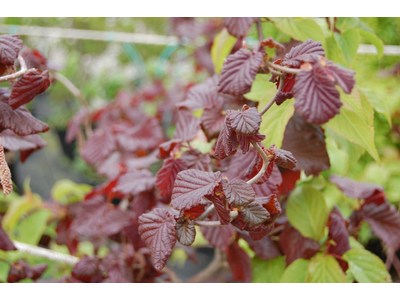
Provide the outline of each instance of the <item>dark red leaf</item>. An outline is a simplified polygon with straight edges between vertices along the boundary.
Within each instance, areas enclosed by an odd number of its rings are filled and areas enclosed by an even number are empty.
[[[231,127],[231,123],[229,117],[227,116],[224,123],[221,131],[218,137],[217,143],[216,143],[214,156],[219,159],[223,159],[230,156],[235,154],[237,150],[232,141],[232,135],[234,134],[232,129]]]
[[[19,136],[12,131],[7,129],[1,132],[1,137],[3,146],[5,150],[12,151],[21,151],[20,159],[22,163],[35,151],[47,146],[47,143],[38,135]]]
[[[48,131],[49,129],[48,125],[44,123],[32,116],[30,112],[23,105],[15,110],[10,107],[8,103],[9,95],[9,88],[0,88],[0,130],[9,129],[21,136],[24,136],[38,133]]]
[[[255,193],[251,185],[247,184],[245,181],[235,178],[229,182],[224,184],[223,185],[224,192],[227,198],[229,203],[234,207],[240,207],[249,204],[254,201],[255,197]]]
[[[188,210],[184,210],[183,212],[183,216],[188,216],[190,219],[194,219],[198,217],[205,211],[205,207],[200,203],[200,205],[192,208]]]
[[[358,199],[365,199],[371,196],[376,192],[383,192],[383,187],[378,185],[366,182],[358,182],[349,178],[343,177],[338,176],[333,173],[330,177],[330,181],[339,187],[340,190],[345,194],[350,197]]]
[[[155,184],[160,191],[162,197],[172,194],[172,191],[177,174],[182,171],[187,169],[186,161],[181,158],[174,159],[172,156],[164,161],[163,167],[157,172],[156,179],[157,177]]]
[[[84,120],[90,116],[90,112],[86,107],[82,106],[79,110],[74,116],[68,123],[67,128],[67,132],[66,137],[65,139],[67,143],[70,143],[77,138],[78,135],[80,130],[81,124],[83,124]]]
[[[294,170],[284,169],[281,174],[282,176],[282,183],[278,186],[280,196],[281,195],[286,195],[292,191],[295,187],[296,186],[296,182],[300,179],[301,173],[299,170]]]
[[[296,167],[297,161],[293,156],[291,152],[286,150],[280,149],[276,149],[275,152],[275,163],[280,167],[289,169],[293,169]]]
[[[258,134],[249,136],[246,136],[241,134],[237,134],[237,140],[239,144],[242,154],[246,154],[250,149],[250,144],[252,141],[258,143],[265,139],[265,135],[261,135],[259,132]]]
[[[122,149],[126,151],[135,152],[141,150],[152,150],[158,147],[160,143],[164,142],[164,135],[161,127],[158,121],[155,117],[148,117],[150,118],[145,118],[138,124],[132,127],[125,130],[117,135],[117,139],[118,143]]]
[[[109,236],[120,232],[124,227],[128,225],[129,218],[127,213],[118,209],[114,208],[110,205],[102,201],[91,200],[82,203],[82,210],[78,214],[71,226],[71,231],[79,235],[92,237]]]
[[[304,170],[307,176],[311,174],[316,176],[321,172],[330,168],[330,163],[328,154],[326,148],[324,133],[320,127],[306,122],[299,114],[295,113],[289,121],[286,127],[282,144],[282,148],[291,152],[297,160],[297,167],[302,170]]]
[[[274,227],[270,225],[266,225],[265,223],[256,227],[248,228],[247,230],[249,233],[251,238],[255,241],[259,241],[266,237],[272,230],[273,228]]]
[[[284,59],[281,64],[287,66],[295,68],[299,68],[302,63],[306,62],[310,59],[310,55],[315,54],[313,55],[325,56],[325,52],[322,46],[321,42],[315,42],[310,39],[303,43],[291,49],[290,52],[285,55]]]
[[[363,219],[371,226],[373,233],[383,241],[383,242],[396,251],[400,248],[400,215],[394,206],[386,201],[378,206],[376,203],[366,203],[361,207],[360,214]]]
[[[279,236],[279,244],[286,258],[287,265],[289,265],[295,260],[299,258],[309,259],[315,255],[319,250],[320,246],[318,242],[310,238],[306,238],[301,235],[295,228],[287,224],[284,230]]]
[[[273,49],[274,48],[279,49],[284,51],[285,50],[285,46],[275,41],[270,37],[266,39],[265,39],[261,42],[261,46],[268,47]]]
[[[209,200],[214,204],[216,212],[222,225],[226,225],[230,223],[230,210],[226,208],[225,204],[226,202],[226,198],[223,192],[222,191],[222,186],[220,185],[218,186],[217,186],[213,194],[214,195],[205,196],[205,198]]]
[[[42,53],[35,49],[33,49],[25,48],[21,54],[24,59],[28,69],[35,68],[40,70],[43,71],[47,69],[47,61],[45,57],[44,57]]]
[[[329,238],[333,240],[336,245],[331,245],[329,248],[329,252],[341,256],[348,250],[350,250],[349,237],[349,233],[347,229],[346,222],[343,217],[339,209],[335,206],[333,210],[330,214],[328,222],[329,234]]]
[[[227,114],[229,115],[231,127],[236,133],[244,135],[252,135],[257,134],[260,128],[261,119],[261,115],[255,107],[250,108],[246,105],[244,105],[241,111],[228,111]]]
[[[200,119],[197,118],[193,116],[193,115],[190,111],[184,110],[179,110],[178,115],[178,120],[176,126],[176,130],[174,134],[174,139],[180,139],[184,141],[184,142],[188,142],[192,140],[196,135],[200,129]]]
[[[177,239],[180,243],[184,245],[189,246],[194,242],[196,234],[195,226],[188,220],[181,220],[176,223],[176,227]]]
[[[17,250],[17,249],[14,245],[10,239],[7,234],[2,227],[1,222],[0,223],[0,250],[6,251],[10,251]]]
[[[170,157],[171,153],[174,150],[172,149],[178,148],[180,147],[182,142],[184,142],[180,139],[173,139],[159,145],[159,151],[158,158],[163,159]]]
[[[172,202],[171,203],[172,207],[178,210],[185,209],[189,209],[196,206],[200,203],[202,197],[206,195],[211,195],[215,187],[218,185],[222,178],[221,172],[211,173],[213,172],[206,172],[190,169],[191,170],[186,170],[179,173],[175,182],[172,197]]]
[[[270,224],[274,223],[276,219],[281,215],[282,209],[278,198],[277,195],[273,194],[267,197],[256,197],[255,201],[262,205],[265,209],[269,212],[270,216],[266,223],[266,224]]]
[[[228,56],[223,66],[220,79],[218,85],[218,92],[229,94],[233,96],[241,97],[244,94],[250,92],[251,87],[264,56],[264,48],[256,53],[252,53],[251,51],[242,48],[238,51]]]
[[[195,149],[191,149],[182,153],[181,157],[186,163],[188,169],[194,169],[202,171],[209,171],[210,165],[211,160],[209,155],[205,154],[202,154],[199,150]]]
[[[27,103],[31,101],[35,97],[39,94],[44,93],[50,85],[50,80],[48,71],[41,72],[41,71],[35,69],[24,74],[16,83],[12,85],[12,91],[9,100],[9,104],[14,110],[22,105]]]
[[[44,263],[31,267],[22,260],[19,260],[19,261],[15,263],[10,265],[10,268],[7,280],[7,282],[12,283],[17,282],[23,279],[28,278],[32,279],[33,280],[37,280],[44,272],[47,268],[47,265]]]
[[[133,196],[138,194],[142,192],[151,190],[155,186],[156,179],[149,170],[145,169],[143,170],[127,173],[121,176],[118,181],[117,186],[112,190],[115,192],[120,192],[124,194],[128,194]]]
[[[327,61],[327,68],[326,66],[327,71],[330,76],[330,77],[333,82],[341,87],[345,93],[350,94],[353,87],[355,83],[355,79],[354,78],[355,72],[351,70],[346,69],[334,64],[330,61]]]
[[[97,282],[92,279],[98,279],[96,278],[100,277],[102,281],[102,275],[99,266],[100,260],[96,257],[89,257],[85,255],[84,256],[74,267],[71,272],[72,277],[76,278],[76,279],[86,283],[95,282]]]
[[[305,118],[307,122],[314,123],[319,125],[325,123],[330,119],[340,112],[340,108],[343,104],[340,100],[340,95],[333,82],[328,77],[325,68],[318,63],[315,63],[310,70],[302,70],[296,77],[296,82],[293,88],[293,92],[296,99],[294,106],[297,112],[301,114]]]
[[[239,39],[243,39],[246,35],[252,24],[257,21],[258,17],[226,17],[228,18],[224,18],[224,24],[228,31],[232,36],[234,36]]]
[[[218,93],[218,75],[213,75],[215,76],[209,78],[205,81],[201,83],[196,85],[190,89],[186,100],[182,102],[177,104],[178,107],[184,107],[189,109],[193,111],[201,109],[223,108],[224,99],[232,97],[224,95]]]
[[[274,164],[273,165],[273,169],[271,174],[269,178],[265,183],[261,184],[257,184],[253,185],[253,188],[255,192],[256,196],[262,197],[271,196],[269,195],[274,194],[278,195],[278,187],[281,183],[282,181],[282,177],[278,167]]]
[[[211,108],[213,109],[205,109],[203,112],[201,119],[201,126],[209,141],[217,137],[222,129],[225,119],[225,115],[221,109]]]
[[[206,240],[213,246],[218,248],[224,252],[226,252],[227,251],[230,244],[236,231],[234,227],[230,224],[228,225],[216,227],[201,227],[201,231],[203,234]],[[211,220],[215,220],[213,221],[219,220],[217,214],[213,214]]]
[[[234,280],[238,281],[242,281],[247,283],[251,282],[252,276],[251,266],[250,262],[251,262],[250,258],[246,252],[242,249],[236,241],[230,245],[227,252],[227,260],[231,269]]]
[[[92,165],[101,163],[116,149],[115,138],[113,134],[108,130],[101,128],[97,128],[94,133],[87,141],[83,148],[81,149],[80,154],[84,160],[88,163]]]
[[[277,243],[268,236],[267,236],[262,239],[258,241],[254,241],[250,236],[249,234],[245,232],[241,232],[240,235],[248,244],[258,257],[265,260],[268,259],[272,259],[276,257],[281,255],[281,252]]]
[[[144,214],[139,217],[139,233],[149,249],[152,255],[155,269],[162,270],[164,267],[168,258],[171,254],[176,242],[176,229],[175,227],[176,223],[172,214],[166,210],[157,208],[152,211],[152,212]]]
[[[16,59],[22,47],[23,43],[18,34],[6,34],[0,36],[0,64],[7,65],[5,66],[10,66],[14,65]]]
[[[48,267],[46,263],[42,263],[37,265],[36,265],[32,267],[29,267],[30,270],[26,272],[29,278],[33,279],[31,280],[36,280],[40,278],[45,271],[46,271]]]
[[[239,213],[243,220],[247,226],[252,227],[257,226],[263,223],[270,218],[270,214],[269,213],[261,204],[256,201],[254,201],[242,207]]]
[[[254,158],[258,153],[254,148],[250,148],[249,152],[246,154],[240,154],[240,152],[236,153],[233,157],[232,155],[230,162],[229,167],[225,175],[229,178],[235,178],[242,179],[242,180],[246,179],[245,174],[249,165],[250,165]]]

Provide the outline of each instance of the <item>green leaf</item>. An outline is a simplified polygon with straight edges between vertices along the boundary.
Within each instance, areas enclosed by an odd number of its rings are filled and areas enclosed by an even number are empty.
[[[384,51],[384,45],[382,40],[373,33],[367,31],[359,28],[358,31],[361,37],[365,39],[368,42],[374,45],[378,53],[378,57],[379,59],[382,58]]]
[[[351,66],[357,53],[358,48],[359,44],[359,35],[357,30],[355,29],[350,29],[345,31],[341,34],[334,32],[334,36],[337,42],[337,44],[342,52],[347,63],[347,66]]]
[[[257,257],[253,258],[251,262],[252,268],[253,279],[252,280],[253,283],[278,283],[281,277],[284,272],[286,265],[285,256],[279,256],[275,258],[268,260],[263,260]]]
[[[390,274],[387,271],[384,263],[379,257],[372,253],[366,250],[362,249],[350,249],[343,255],[343,259],[344,259],[348,262],[350,271],[351,271],[357,281],[361,283],[379,283],[392,282]]]
[[[349,236],[349,240],[350,248],[353,249],[360,249],[364,250],[365,249],[363,245],[352,236]]]
[[[230,53],[237,40],[238,39],[234,37],[230,35],[229,35],[228,31],[225,28],[215,37],[214,42],[211,51],[211,55],[213,63],[214,63],[215,71],[218,75],[221,72],[224,61],[224,60]]]
[[[77,184],[72,181],[68,179],[63,179],[56,182],[52,188],[51,193],[53,200],[61,203],[65,205],[77,202],[83,200],[85,195],[89,193],[92,189],[91,185],[81,184]]]
[[[320,41],[324,47],[325,45],[325,37],[323,31],[319,25],[314,20],[308,19],[286,18],[269,18],[275,25],[279,30],[295,39],[303,42],[309,39],[316,41]]]
[[[324,197],[322,193],[309,185],[303,185],[296,188],[291,194],[287,202],[286,211],[289,222],[297,229],[298,229],[303,236],[312,238],[315,240],[319,240],[323,238],[325,234],[325,228],[328,218],[328,211]]]
[[[269,79],[272,76],[269,74],[257,74],[251,88],[250,92],[244,95],[245,98],[254,101],[259,102],[263,100],[264,99],[269,101],[273,96],[276,92],[276,85],[270,82]],[[271,95],[271,98],[268,97]]]
[[[310,261],[305,259],[300,258],[291,263],[285,270],[280,280],[280,283],[305,283],[307,277],[307,273]]]
[[[48,219],[51,217],[51,212],[48,210],[40,210],[31,214],[20,222],[20,223],[17,227],[17,232],[14,238],[18,241],[34,245],[38,244],[42,235],[46,228]]]
[[[286,101],[279,106],[275,104],[271,106],[267,113],[262,116],[262,122],[260,128],[260,133],[265,135],[266,139],[262,141],[264,146],[269,147],[273,144],[275,144],[277,148],[281,148],[283,139],[286,126],[289,120],[292,116],[294,112],[294,98]],[[260,102],[259,107],[263,107],[269,102],[270,98],[266,99],[266,98]]]
[[[308,272],[307,282],[312,283],[343,283],[347,282],[345,275],[342,270],[339,264],[334,257],[330,255],[326,255],[323,253],[318,253],[311,261],[309,265]]]
[[[325,125],[336,133],[344,137],[350,141],[355,143],[364,147],[373,158],[380,164],[380,158],[377,151],[374,140],[374,127],[369,125],[366,120],[364,116],[356,112],[347,109],[342,107],[340,112]]]
[[[339,17],[336,22],[335,25],[335,27],[341,31],[347,30],[348,29],[357,27],[359,25],[360,21],[358,17]]]
[[[341,95],[341,99],[344,105],[343,107],[347,109],[352,110],[357,113],[365,117],[365,119],[370,126],[373,126],[374,121],[374,117],[373,108],[367,97],[358,87],[354,87],[351,94],[346,94],[342,92]]]
[[[336,40],[334,36],[331,36],[326,38],[326,57],[330,60],[334,62],[339,63],[343,65],[347,64],[344,56],[343,53],[339,47]]]
[[[392,126],[391,117],[391,111],[389,106],[387,103],[387,98],[386,100],[384,96],[379,96],[375,93],[372,90],[363,88],[359,88],[359,91],[361,91],[372,105],[375,111],[384,115],[386,118],[388,122],[390,127]]]
[[[10,265],[7,263],[3,261],[0,261],[0,282],[3,283],[7,283],[8,274],[10,269]]]

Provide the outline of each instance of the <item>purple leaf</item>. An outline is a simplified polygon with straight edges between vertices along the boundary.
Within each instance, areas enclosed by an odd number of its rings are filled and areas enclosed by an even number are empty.
[[[200,119],[194,117],[192,113],[186,110],[179,110],[178,113],[178,120],[176,126],[176,130],[174,134],[174,139],[180,139],[185,142],[188,142],[192,140],[196,135],[200,129]]]
[[[201,83],[196,85],[190,89],[186,100],[182,102],[177,104],[178,107],[184,107],[189,109],[193,111],[201,109],[205,109],[222,108],[225,99],[233,97],[224,95],[218,93],[218,75],[213,75],[215,76],[209,78],[205,81]]]
[[[225,115],[222,110],[219,110],[214,108],[212,109],[205,109],[203,112],[201,119],[201,126],[204,132],[208,139],[208,140],[212,140],[214,138],[218,137],[219,134],[222,129],[225,119]]]
[[[282,144],[282,148],[290,151],[297,160],[297,167],[302,170],[304,170],[307,176],[311,174],[315,176],[321,172],[330,168],[330,163],[328,154],[326,148],[324,133],[320,127],[306,122],[299,114],[295,113],[289,121],[286,127]]]
[[[139,233],[149,249],[152,255],[155,269],[162,270],[164,267],[168,258],[171,254],[176,242],[176,229],[175,227],[176,223],[172,214],[166,210],[157,208],[152,211],[152,212],[144,214],[139,217]]]
[[[247,226],[252,227],[260,225],[270,218],[270,215],[268,211],[260,204],[256,201],[254,201],[244,206],[243,207],[240,211],[240,215]]]
[[[227,113],[231,121],[231,127],[236,133],[248,136],[249,135],[256,135],[260,128],[261,119],[261,115],[255,107],[250,108],[246,105],[244,105],[241,111],[228,111]]]
[[[252,277],[251,262],[250,258],[246,252],[242,249],[236,241],[230,245],[227,252],[227,260],[232,271],[233,279],[237,281],[241,281],[247,283],[251,282]]]
[[[143,170],[137,171],[130,173],[125,174],[120,177],[116,186],[113,190],[115,192],[120,192],[124,194],[129,195],[135,196],[142,192],[151,190],[155,186],[156,179],[149,170],[145,169]]]
[[[234,133],[231,127],[231,122],[228,116],[226,116],[222,129],[218,137],[217,143],[216,143],[214,156],[219,159],[223,159],[230,156],[235,154],[237,150],[233,143],[232,138],[232,136]]]
[[[322,46],[321,42],[315,42],[310,39],[297,46],[292,48],[289,53],[286,54],[283,61],[282,60],[282,65],[288,66],[294,68],[299,68],[301,64],[302,64],[310,59],[310,55],[312,54],[321,56],[325,56],[325,52]]]
[[[199,150],[195,149],[191,149],[187,151],[186,151],[181,155],[181,159],[183,159],[186,163],[188,169],[194,169],[202,171],[209,171],[210,164],[211,160],[209,155],[205,154],[202,154]]]
[[[246,35],[252,24],[257,21],[258,17],[226,17],[228,18],[224,18],[224,24],[228,31],[232,36],[234,36],[239,39],[243,39]]]
[[[87,141],[83,148],[81,149],[80,154],[84,160],[88,163],[92,165],[103,162],[116,148],[114,135],[108,130],[101,128],[97,128],[94,133]]]
[[[236,231],[234,227],[233,226],[229,224],[230,225],[215,227],[201,227],[201,231],[203,234],[205,239],[213,246],[218,248],[224,252],[226,252],[227,251],[230,244]],[[219,220],[217,214],[213,213],[211,220],[215,220],[213,221]]]
[[[383,192],[383,187],[378,185],[366,182],[358,182],[354,180],[345,177],[341,177],[334,174],[330,175],[330,181],[336,185],[337,185],[340,190],[345,194],[350,197],[358,199],[365,199],[371,196],[378,191]]]
[[[24,136],[38,133],[48,131],[49,129],[48,125],[44,123],[32,116],[30,112],[23,105],[15,110],[12,109],[8,103],[9,95],[9,88],[0,88],[0,130],[9,129],[21,136]]]
[[[236,178],[231,181],[227,183],[223,184],[224,192],[227,198],[229,203],[234,207],[240,207],[249,204],[254,201],[255,197],[255,193],[251,185],[248,184],[244,181]]]
[[[172,156],[164,161],[163,167],[158,171],[156,176],[157,180],[156,180],[155,184],[161,192],[162,197],[172,194],[172,191],[177,174],[182,171],[187,169],[186,162],[181,158],[174,159]]]
[[[22,47],[23,43],[18,34],[6,34],[0,36],[0,64],[10,66],[14,65],[16,59]]]
[[[243,94],[250,92],[251,87],[264,56],[264,48],[260,51],[253,53],[251,51],[242,48],[238,51],[228,56],[222,70],[220,79],[218,85],[218,91],[222,93],[229,94],[233,96],[242,97]]]
[[[329,238],[333,240],[336,245],[331,245],[328,252],[342,256],[346,251],[350,250],[349,238],[349,234],[346,226],[346,222],[343,217],[339,209],[335,206],[333,210],[330,214],[328,222],[329,234]]]
[[[176,223],[176,227],[177,239],[180,243],[186,246],[190,246],[194,242],[196,234],[195,226],[192,224],[190,220],[181,220]]]
[[[280,149],[275,149],[275,163],[280,167],[289,169],[293,169],[296,167],[297,161],[293,156],[291,152],[286,150]]]
[[[184,142],[180,139],[173,139],[159,145],[159,154],[157,157],[161,158],[159,159],[164,159],[170,157],[171,153],[171,152],[174,148],[178,148],[180,147],[182,142]]]
[[[2,227],[1,221],[0,223],[0,250],[6,251],[10,251],[17,250],[17,249],[14,245],[10,239],[7,234]]]
[[[286,258],[287,265],[289,265],[295,260],[299,258],[309,259],[315,255],[319,250],[320,246],[318,242],[310,238],[306,238],[301,235],[295,228],[287,224],[284,230],[279,236],[279,244]]]
[[[186,170],[179,173],[175,182],[172,197],[172,202],[171,203],[172,207],[178,210],[187,209],[197,206],[200,202],[202,197],[206,195],[211,195],[215,187],[218,185],[222,178],[221,172],[211,173],[213,172],[206,172],[190,169],[191,170]]]
[[[281,253],[278,244],[268,236],[267,236],[262,239],[258,241],[254,241],[247,232],[241,232],[240,235],[248,244],[253,251],[255,252],[258,257],[265,260],[268,259],[272,259],[276,257],[281,255]]]
[[[14,110],[22,105],[27,103],[31,101],[35,97],[39,94],[44,93],[50,85],[50,80],[48,71],[41,72],[41,71],[35,69],[24,74],[16,83],[12,85],[12,91],[9,100],[9,104]]]
[[[74,267],[71,272],[72,277],[83,282],[89,283],[94,282],[100,282],[103,278],[102,273],[100,269],[100,260],[96,257],[88,257],[85,255],[81,259]]]

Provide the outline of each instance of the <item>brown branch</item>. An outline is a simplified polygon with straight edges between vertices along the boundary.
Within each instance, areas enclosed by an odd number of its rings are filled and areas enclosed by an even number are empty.
[[[213,260],[211,262],[206,268],[188,280],[186,281],[189,283],[199,283],[205,281],[205,280],[213,275],[222,267],[223,263],[223,256],[221,251],[217,248],[216,249],[215,247]]]
[[[269,160],[266,154],[260,146],[255,142],[251,141],[251,143],[253,146],[259,153],[263,161],[263,165],[261,169],[258,174],[248,181],[246,182],[251,185],[255,183],[263,176],[267,169],[269,162]]]
[[[257,27],[259,42],[261,43],[263,40],[263,34],[261,24],[261,20],[262,19],[258,18],[257,23]]]
[[[200,220],[196,219],[198,220],[194,220],[193,224],[198,226],[205,227],[218,227],[223,225],[219,222],[221,221],[204,221]],[[230,211],[230,221],[233,221],[238,216],[238,212],[234,210],[235,211]]]
[[[280,82],[277,93],[274,96],[267,104],[262,110],[260,113],[262,115],[266,113],[275,102],[277,98],[278,93],[282,90],[285,82],[286,76],[282,74],[281,76]]]
[[[178,276],[177,276],[176,272],[167,266],[166,266],[162,269],[162,273],[163,272],[168,275],[172,283],[182,283],[182,282]]]
[[[205,219],[215,211],[215,207],[213,204],[211,205],[197,218],[195,219],[200,221]]]
[[[20,71],[14,73],[9,75],[3,76],[0,77],[0,82],[10,81],[19,77],[30,71],[36,70],[34,69],[36,68],[27,69],[26,63],[21,55],[19,55],[18,58],[19,63],[21,67]]]
[[[276,70],[282,71],[289,74],[297,74],[301,72],[303,70],[298,69],[294,69],[285,67],[266,61],[266,64],[270,67]]]

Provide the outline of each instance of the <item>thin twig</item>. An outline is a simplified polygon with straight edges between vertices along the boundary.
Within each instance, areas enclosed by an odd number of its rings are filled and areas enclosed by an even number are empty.
[[[47,249],[42,248],[35,246],[23,243],[17,241],[13,241],[13,243],[18,250],[35,256],[40,257],[46,258],[50,260],[61,262],[71,265],[75,265],[79,260],[79,258],[74,256],[64,254],[60,253]]]
[[[263,34],[261,24],[261,20],[262,19],[258,18],[257,23],[257,27],[259,42],[261,43],[263,40]]]
[[[26,63],[21,55],[19,55],[18,58],[19,63],[21,67],[20,71],[16,72],[12,74],[0,77],[0,82],[11,81],[9,80],[15,79],[21,76],[30,71],[34,71],[35,69],[36,68],[27,69]]]
[[[271,236],[276,234],[280,232],[284,229],[284,225],[281,225],[273,229],[272,230],[272,231],[267,234],[267,236]]]
[[[303,70],[299,69],[296,69],[284,67],[276,64],[274,64],[270,62],[266,61],[266,64],[270,67],[276,69],[274,70],[279,70],[284,72],[286,73],[293,74],[297,74],[301,72]]]
[[[191,283],[199,283],[204,281],[208,278],[215,274],[221,267],[223,264],[223,259],[222,261],[223,256],[221,251],[217,248],[216,249],[215,247],[213,260],[211,262],[206,268],[191,278],[186,282]]]
[[[262,110],[260,113],[262,115],[266,113],[275,102],[277,98],[279,91],[281,91],[283,88],[286,77],[285,75],[282,75],[278,89],[277,93],[274,96],[267,104]]]
[[[280,77],[285,76],[285,75],[279,72],[275,71],[271,69],[269,69],[269,70],[272,75]]]
[[[166,266],[162,269],[162,273],[163,272],[168,275],[171,281],[171,282],[176,283],[182,283],[182,282],[178,276],[177,276],[176,272],[167,266]]]
[[[211,205],[197,218],[195,219],[200,221],[205,219],[215,211],[215,207],[213,204]]]
[[[263,165],[261,169],[258,174],[248,181],[246,182],[251,185],[255,183],[263,176],[267,169],[269,162],[269,160],[266,154],[260,146],[255,142],[251,141],[251,143],[253,146],[259,153],[263,161]]]
[[[203,227],[218,227],[222,225],[220,222],[221,221],[200,221],[194,220],[194,225],[200,226]]]

